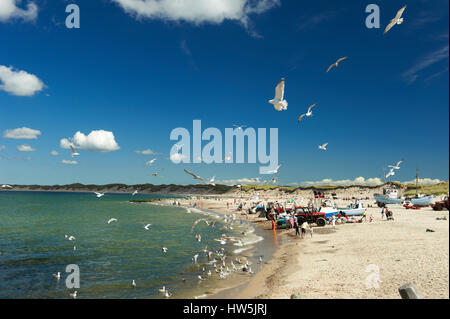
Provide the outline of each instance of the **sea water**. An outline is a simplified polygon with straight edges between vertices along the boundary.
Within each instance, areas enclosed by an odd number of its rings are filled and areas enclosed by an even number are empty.
[[[0,298],[67,298],[73,290],[78,290],[78,298],[165,298],[158,290],[164,285],[172,294],[172,298],[192,298],[196,296],[205,296],[216,287],[227,287],[226,281],[218,279],[218,275],[210,265],[206,254],[201,250],[219,251],[222,247],[231,259],[245,251],[249,259],[255,251],[254,243],[262,240],[247,223],[235,221],[233,229],[224,228],[223,217],[218,214],[206,214],[192,209],[190,214],[183,208],[130,202],[131,199],[143,199],[160,198],[162,196],[121,194],[107,194],[100,198],[90,193],[12,192],[0,192]],[[80,289],[70,289],[66,285],[66,266],[76,264],[80,271]],[[241,242],[228,242],[223,246],[217,239],[223,235],[241,237]],[[217,221],[213,228],[200,221],[192,230],[193,223],[200,218]],[[213,276],[209,277],[202,272],[202,268],[213,271]],[[198,263],[194,264],[191,257],[199,253]],[[51,275],[61,272],[61,279],[57,280]],[[203,237],[199,243],[194,234],[199,234]],[[65,235],[74,236],[77,240],[70,241]],[[161,251],[162,246],[169,248],[166,254]],[[110,218],[116,218],[117,222],[107,223]],[[200,282],[198,275],[209,279]],[[143,227],[152,223],[148,231]],[[130,285],[134,279],[137,287]],[[238,273],[236,277],[249,275]]]

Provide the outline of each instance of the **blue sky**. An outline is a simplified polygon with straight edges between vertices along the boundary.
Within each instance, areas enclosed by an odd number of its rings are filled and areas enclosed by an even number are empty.
[[[280,184],[302,183],[330,179],[334,181],[358,178],[381,178],[384,167],[404,158],[404,162],[393,180],[412,181],[417,166],[423,178],[449,180],[448,1],[444,0],[388,1],[348,1],[232,0],[238,9],[223,13],[200,3],[188,10],[173,10],[169,0],[164,0],[157,12],[150,12],[144,7],[126,10],[119,3],[123,0],[23,1],[16,6],[24,11],[31,2],[38,8],[35,16],[7,15],[0,10],[0,67],[35,75],[45,86],[28,97],[4,89],[0,80],[0,183],[22,184],[113,183],[188,184],[194,180],[182,170],[189,169],[204,177],[216,176],[218,181],[260,177],[259,164],[174,164],[168,160],[173,141],[169,139],[170,132],[178,126],[192,130],[192,120],[202,120],[202,128],[215,127],[223,131],[235,124],[258,128],[279,128]],[[120,149],[109,152],[82,149],[75,165],[62,164],[63,160],[71,161],[70,150],[59,147],[61,139],[70,138],[79,131],[86,135],[95,130],[111,131]],[[277,112],[267,101],[273,97],[275,87],[282,76],[286,78],[287,112]],[[78,4],[81,11],[81,29],[66,29],[66,6],[69,2]],[[381,12],[381,29],[369,29],[365,27],[366,6],[371,3],[379,5]],[[36,139],[5,138],[5,131],[24,127],[40,131]],[[406,4],[405,22],[383,35],[383,30],[399,9]],[[297,119],[312,103],[319,103],[313,116],[297,125]],[[324,71],[343,55],[350,57],[328,73]],[[150,149],[157,155],[141,155],[134,151]],[[21,152],[16,148],[27,144],[35,151]],[[317,145],[329,142],[327,152],[321,152]],[[144,164],[154,158],[158,159],[150,168]],[[160,170],[162,175],[155,178],[147,175]],[[59,156],[50,155],[54,149]]]

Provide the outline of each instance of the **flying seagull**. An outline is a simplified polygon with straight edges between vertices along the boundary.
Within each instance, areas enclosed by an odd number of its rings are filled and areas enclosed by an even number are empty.
[[[242,130],[246,127],[248,126],[243,125],[239,126],[237,125],[233,125],[233,127],[234,127],[238,130]]]
[[[107,223],[109,224],[113,222],[117,222],[117,219],[116,218],[113,218],[109,219]]]
[[[227,162],[228,160],[228,162],[232,160],[232,151],[229,151],[223,160],[223,162]]]
[[[394,19],[392,19],[390,23],[387,26],[384,32],[385,35],[394,25],[399,24],[399,25],[403,23],[404,19],[403,20],[402,15],[406,8],[406,5],[400,9],[397,13]]]
[[[155,177],[157,177],[159,174],[159,172],[155,172],[155,173],[150,174],[150,176]]]
[[[76,156],[77,156],[81,155],[77,152],[76,151],[73,145],[70,145],[71,150],[72,152],[72,156],[71,154],[72,158]]]
[[[285,84],[285,80],[286,79],[282,78],[276,87],[275,92],[275,98],[269,101],[269,103],[274,105],[275,110],[280,111],[281,111],[287,110],[288,103],[284,98]]]
[[[397,163],[395,166],[391,165],[387,166],[390,167],[392,169],[399,170],[400,168],[400,164],[404,161],[402,160],[398,162]]]
[[[199,180],[204,181],[204,179],[197,175],[185,169],[184,170],[185,172],[190,175],[194,177],[194,179],[195,179]]]
[[[131,286],[132,284],[132,287],[136,288],[136,285],[135,280],[133,280]]]
[[[279,170],[281,166],[282,165],[278,165],[276,169],[272,170],[267,172],[267,174],[278,174],[279,172]]]
[[[394,176],[395,174],[394,169],[391,169],[385,177],[386,179],[391,176]]]
[[[136,189],[132,194],[132,196],[136,196],[134,195],[138,194],[138,192]]]
[[[72,297],[74,299],[76,299],[77,295],[77,291],[73,291],[75,292],[69,294],[71,298]]]
[[[210,179],[208,180],[210,181],[206,181],[204,182],[205,184],[214,186],[216,185],[215,182],[215,176],[214,176]]]
[[[104,196],[104,193],[95,192],[95,193],[97,197],[98,198],[102,198],[100,197]]]
[[[58,280],[60,280],[61,274],[59,271],[57,274],[53,274],[53,278],[54,277]]]
[[[5,188],[12,189],[13,187],[9,185],[5,184],[0,187]]]
[[[311,105],[308,109],[308,110],[306,114],[303,114],[299,117],[298,122],[299,124],[304,116],[309,117],[311,117],[313,113],[312,114],[312,109],[318,104],[315,104]]]
[[[167,253],[168,249],[169,248],[163,247],[161,248],[162,252]]]
[[[149,227],[153,224],[148,224],[144,226],[145,230],[149,230]]]
[[[326,147],[328,144],[329,143],[326,143],[320,146],[319,147],[320,150],[322,150],[326,151],[327,150]]]
[[[342,61],[348,58],[347,56],[344,57],[339,59],[333,64],[328,68],[327,72],[328,72],[334,67],[338,67],[338,64]]]
[[[157,158],[153,159],[149,161],[144,165],[149,166],[153,165],[153,163],[157,160],[155,159]]]

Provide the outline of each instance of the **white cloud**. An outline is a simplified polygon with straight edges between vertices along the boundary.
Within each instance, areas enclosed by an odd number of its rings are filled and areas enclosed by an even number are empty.
[[[242,178],[238,179],[222,180],[216,182],[216,184],[231,185],[243,184],[241,185],[249,184],[260,184],[261,182],[260,178]]]
[[[36,150],[37,149],[33,149],[31,146],[24,144],[22,145],[17,146],[17,150],[21,152],[32,152]]]
[[[27,9],[21,9],[16,5],[22,1],[20,0],[0,0],[0,22],[5,22],[11,19],[22,19],[26,21],[31,21],[37,18],[38,9],[37,5],[33,2],[27,2]]]
[[[156,155],[158,154],[149,149],[145,150],[136,150],[135,153],[143,155]]]
[[[219,24],[226,20],[232,20],[241,22],[244,26],[248,26],[249,15],[254,14],[260,14],[276,6],[280,5],[280,0],[111,0],[118,4],[128,13],[138,18],[158,19],[172,21],[183,21],[195,24],[208,23]]]
[[[170,155],[170,159],[173,163],[177,164],[181,162],[185,157],[183,154],[179,153],[174,153]]]
[[[56,151],[54,150],[49,153],[54,156],[59,156],[59,153]]]
[[[79,163],[76,161],[64,160],[60,161],[64,164],[69,165],[76,165]]]
[[[445,182],[438,179],[424,178],[423,179],[419,178],[418,180],[418,184],[425,185],[429,185],[438,184],[443,182]],[[405,182],[403,183],[407,184],[415,184],[416,182],[417,181],[414,180]]]
[[[16,139],[26,139],[28,140],[33,139],[37,139],[40,134],[41,136],[41,131],[25,127],[21,127],[23,128],[18,128],[10,130],[6,130],[4,133],[3,137],[5,138]]]
[[[435,64],[443,60],[448,60],[449,54],[449,44],[440,49],[430,53],[422,58],[413,66],[410,69],[403,73],[403,77],[410,85],[417,80],[419,76],[419,73],[430,66]]]
[[[8,149],[7,148],[7,147],[3,145],[1,146],[0,147],[0,151]]]
[[[25,71],[21,70],[14,70],[13,67],[7,67],[0,64],[0,89],[11,94],[18,96],[32,96],[43,89],[45,85],[38,77]]]
[[[109,152],[118,150],[120,148],[116,141],[113,133],[108,131],[100,130],[94,130],[88,136],[78,131],[72,138],[68,138],[61,139],[60,143],[60,147],[65,149],[69,149],[71,144],[77,149],[98,152]]]
[[[313,181],[301,182],[300,185],[303,186],[321,186],[325,185],[330,186],[350,186],[354,185],[369,186],[375,186],[382,185],[383,183],[380,178],[370,178],[366,179],[363,177],[358,177],[353,180],[348,179],[342,180],[323,179],[322,181]]]

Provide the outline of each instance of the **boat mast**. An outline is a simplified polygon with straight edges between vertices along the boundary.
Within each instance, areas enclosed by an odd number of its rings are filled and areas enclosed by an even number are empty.
[[[419,171],[417,166],[416,169],[416,197],[418,194],[418,171]]]

